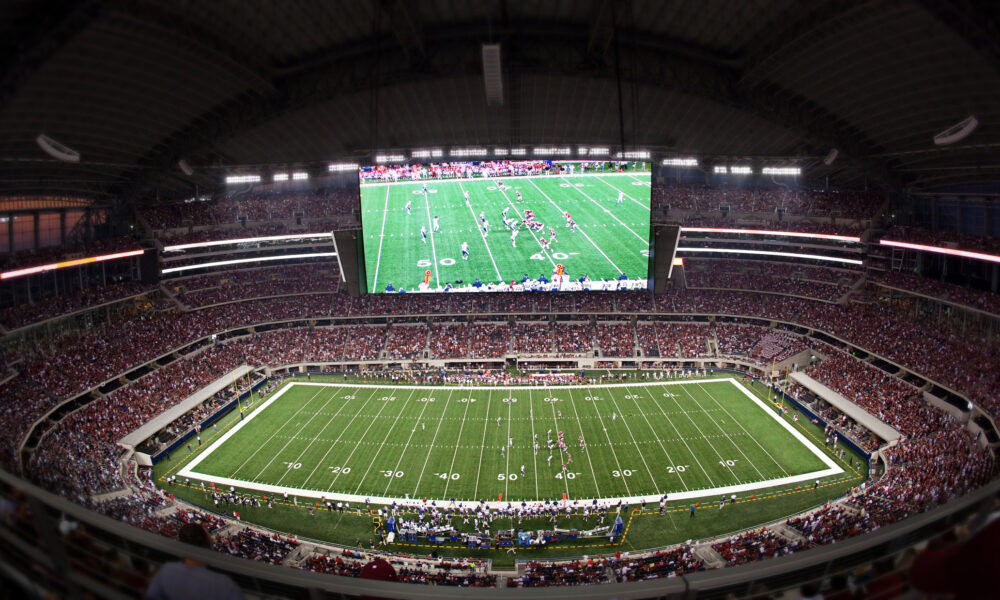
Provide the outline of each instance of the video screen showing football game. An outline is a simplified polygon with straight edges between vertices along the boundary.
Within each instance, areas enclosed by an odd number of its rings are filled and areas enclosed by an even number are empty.
[[[565,162],[533,160],[525,161],[462,162],[364,167],[360,170],[362,222],[367,283],[369,293],[484,291],[559,291],[646,289],[650,248],[650,175],[648,162]]]

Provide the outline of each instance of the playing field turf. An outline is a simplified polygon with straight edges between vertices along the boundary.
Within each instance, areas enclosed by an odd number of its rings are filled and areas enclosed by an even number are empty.
[[[836,475],[843,470],[748,390],[731,378],[664,383],[530,388],[388,387],[295,382],[283,388],[184,467],[179,475],[218,484],[307,497],[343,498],[354,502],[370,496],[375,503],[410,498],[504,501],[613,498],[656,500],[665,493],[675,500],[735,493],[742,497],[758,489]],[[555,442],[563,431],[566,449],[555,444],[550,464],[547,440]]]
[[[566,176],[504,177],[505,190],[498,190],[497,179],[436,180],[362,185],[361,198],[365,262],[369,292],[382,292],[390,283],[397,289],[416,290],[427,270],[431,271],[430,287],[470,284],[478,277],[483,283],[520,282],[525,274],[537,279],[542,274],[550,278],[558,263],[573,280],[586,274],[591,280],[616,279],[623,273],[630,279],[646,279],[648,267],[650,207],[650,174],[639,172]],[[510,231],[505,229],[501,212],[509,207],[508,217],[524,222],[524,210],[534,211],[535,220],[544,224],[544,231],[534,231],[521,226],[514,242]],[[556,231],[556,241],[543,249],[540,239],[551,239],[550,227]],[[568,226],[564,213],[568,211],[578,226],[574,233]],[[480,213],[489,223],[488,235],[481,230]],[[469,257],[462,259],[461,243],[468,243]],[[434,216],[439,218],[439,230],[434,231]],[[623,203],[617,203],[619,191],[624,193]],[[471,200],[467,206],[463,193],[468,192]],[[428,231],[424,242],[420,227]],[[524,200],[517,202],[518,190]]]

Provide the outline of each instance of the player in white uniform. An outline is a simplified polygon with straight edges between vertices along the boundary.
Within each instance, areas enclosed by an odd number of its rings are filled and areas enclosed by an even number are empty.
[[[512,242],[512,246],[516,249],[516,238],[519,232],[515,225],[511,234],[510,238]]]
[[[437,233],[440,229],[439,222],[439,216],[434,216],[433,219],[433,231]]]
[[[618,194],[617,203],[622,205],[624,197],[624,193],[621,191],[619,191],[619,196]]]
[[[408,215],[411,214],[411,209],[412,201],[408,200],[405,206],[405,210],[407,211]]]
[[[468,191],[464,190],[463,192],[466,204],[470,206],[470,195]]]
[[[502,212],[502,217],[505,222],[506,222],[508,213],[510,209],[510,207],[506,207]]]
[[[420,231],[422,238],[422,242],[426,243],[427,241],[427,230],[425,226],[422,226]]]
[[[485,221],[485,212],[483,211],[482,210],[479,216],[479,219],[481,223]]]
[[[422,192],[424,195],[428,194],[428,191],[426,182],[424,182],[422,188]]]
[[[489,224],[488,220],[484,220],[482,225],[482,229],[484,234],[484,236],[488,236],[489,230]]]
[[[462,242],[461,247],[461,251],[463,260],[468,260],[469,256],[468,246],[467,242]],[[498,424],[499,426],[499,421]]]

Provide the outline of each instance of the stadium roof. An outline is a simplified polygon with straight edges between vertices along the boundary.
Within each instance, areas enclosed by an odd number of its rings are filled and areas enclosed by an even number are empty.
[[[511,1],[393,0],[293,1],[3,0],[0,27],[3,66],[0,93],[0,194],[59,193],[105,198],[191,195],[195,186],[217,186],[229,166],[258,164],[319,165],[338,158],[367,156],[372,149],[463,145],[606,144],[703,156],[796,157],[810,176],[853,187],[869,180],[920,189],[1000,180],[1000,4],[974,1],[706,0],[695,2],[584,0]],[[487,106],[480,45],[502,43],[503,106]],[[932,136],[973,114],[981,124],[969,137],[951,146],[934,146]],[[41,132],[80,152],[80,163],[65,163],[49,158],[34,141]],[[821,160],[833,147],[841,153],[829,168]],[[187,177],[176,165],[183,158],[195,173]]]

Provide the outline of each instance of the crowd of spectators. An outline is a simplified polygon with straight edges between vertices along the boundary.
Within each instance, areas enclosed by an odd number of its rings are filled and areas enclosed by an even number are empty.
[[[628,555],[619,554],[607,561],[614,573],[617,582],[634,581],[678,576],[706,569],[704,562],[695,556],[694,547],[688,543],[669,550],[646,554]]]
[[[995,341],[950,333],[887,305],[864,301],[835,306],[802,298],[736,291],[674,290],[656,298],[642,292],[583,295],[545,294],[349,298],[342,294],[313,294],[307,297],[244,301],[195,311],[138,311],[131,317],[102,324],[89,331],[61,333],[16,356],[4,356],[5,365],[19,358],[15,376],[3,385],[3,394],[19,401],[2,403],[2,461],[14,464],[16,448],[31,424],[58,402],[208,333],[265,321],[348,315],[541,312],[610,313],[655,311],[736,314],[802,323],[850,340],[963,392],[995,414],[1000,406],[996,394],[998,374],[988,367],[999,347]],[[96,494],[124,486],[115,440],[239,364],[279,364],[310,360],[375,360],[384,348],[390,357],[408,357],[422,349],[429,330],[427,325],[351,326],[311,329],[303,327],[265,332],[207,349],[195,358],[177,361],[95,401],[67,417],[43,439],[28,468],[32,477],[47,487],[85,505]],[[947,500],[984,481],[996,468],[956,421],[926,405],[915,388],[865,362],[830,347],[831,357],[809,370],[810,374],[905,434],[902,443],[884,452],[890,467],[885,479],[856,494],[848,507],[830,507],[791,523],[814,543],[825,543],[853,533],[868,531]],[[465,323],[430,327],[432,357],[498,357],[505,351],[579,353],[599,347],[605,356],[629,356],[636,339],[646,356],[696,356],[709,354],[708,339],[716,338],[720,354],[745,354],[776,361],[804,347],[799,337],[761,327],[721,324],[713,329],[704,324],[639,321],[637,326],[611,322],[581,323],[524,321],[516,324]],[[148,494],[103,503],[98,509],[149,530],[170,531],[171,524],[153,515],[164,500]],[[757,553],[772,555],[789,550],[769,533],[730,540],[723,555],[732,562]],[[224,276],[206,276],[185,280],[204,289],[223,287],[245,274],[231,271]],[[609,563],[618,578],[643,577],[643,566]],[[920,293],[953,299],[946,286],[921,282]],[[807,275],[813,281],[840,282],[833,270],[819,269]],[[275,272],[304,280],[310,267],[293,267]],[[671,559],[661,558],[645,574],[670,572]]]
[[[397,325],[390,328],[385,340],[385,349],[386,357],[392,359],[410,359],[419,358],[423,352],[426,345],[427,335],[427,328],[422,325]]]
[[[598,323],[596,327],[596,341],[601,350],[602,356],[609,357],[631,357],[635,355],[634,349],[636,342],[635,328],[632,324],[616,323]]]
[[[0,312],[0,324],[9,331],[58,316],[101,305],[118,300],[128,298],[155,290],[156,286],[134,281],[125,281],[117,283],[86,288],[76,291],[4,308]]]
[[[299,543],[292,538],[266,533],[248,527],[230,535],[224,536],[217,536],[214,541],[214,549],[232,555],[272,564],[279,564],[298,547]]]
[[[763,528],[733,536],[722,542],[713,544],[713,548],[726,562],[730,566],[790,554],[805,547],[801,542],[791,540],[770,529]]]
[[[199,307],[254,298],[284,296],[308,293],[334,293],[339,289],[340,277],[336,261],[319,262],[289,266],[229,270],[225,272],[199,276],[170,282],[171,286],[179,291],[178,298],[189,307]]]
[[[507,587],[544,587],[570,585],[595,584],[610,583],[610,578],[606,560],[585,559],[579,560],[554,562],[530,561],[525,564],[523,575],[508,578]]]
[[[868,275],[869,280],[896,288],[932,297],[997,315],[1000,315],[1000,295],[988,291],[975,289],[923,277],[915,274],[891,271],[881,272],[871,271]]]
[[[773,216],[779,208],[787,215],[822,217],[835,216],[853,220],[870,219],[884,202],[884,198],[876,193],[811,190],[793,190],[786,188],[745,187],[729,185],[708,185],[668,181],[651,188],[651,206],[655,212],[669,206],[671,211],[693,211],[699,215],[710,214],[727,207],[730,213],[756,213]]]
[[[839,352],[807,370],[808,374],[861,407],[871,414],[906,435],[919,435],[938,429],[945,419],[944,414],[935,410],[923,402],[917,389],[876,367],[843,353]]]
[[[808,267],[774,262],[719,259],[698,259],[686,258],[685,263],[685,278],[689,288],[737,289],[772,292],[833,302],[845,294],[853,283],[846,272],[818,267]],[[854,274],[854,282],[861,274]]]
[[[358,210],[359,200],[357,190],[330,188],[318,190],[285,191],[281,190],[257,191],[243,194],[234,194],[221,199],[149,206],[141,207],[140,213],[150,227],[157,230],[206,225],[223,225],[232,223],[288,220],[297,217],[311,219],[324,218],[330,215],[351,215]]]

